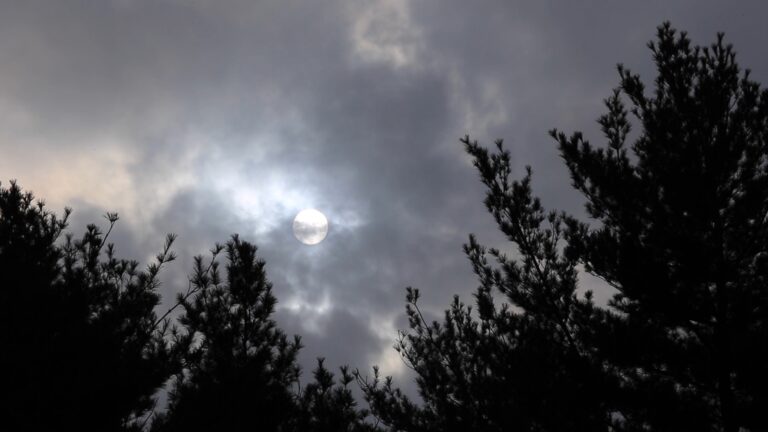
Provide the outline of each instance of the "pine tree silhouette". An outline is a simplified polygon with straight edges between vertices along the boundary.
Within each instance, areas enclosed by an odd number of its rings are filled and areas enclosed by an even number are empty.
[[[375,431],[375,427],[366,423],[367,411],[358,409],[349,387],[352,378],[345,367],[341,368],[341,380],[337,381],[320,360],[314,372],[314,380],[302,389],[298,389],[300,369],[296,357],[301,347],[299,336],[290,341],[271,317],[277,301],[265,273],[265,263],[256,256],[257,248],[235,235],[224,247],[216,245],[206,266],[202,257],[197,257],[189,292],[178,297],[184,311],[179,320],[183,331],[173,330],[176,348],[182,351],[182,367],[171,390],[168,412],[157,415],[151,429],[158,431],[198,431],[222,430],[233,431],[358,432]],[[222,250],[227,255],[226,280],[222,280],[217,259]]]
[[[650,96],[638,76],[619,66],[620,86],[606,102],[608,112],[599,119],[608,146],[594,148],[578,132],[569,137],[555,130],[551,132],[570,171],[574,187],[585,195],[591,225],[563,213],[545,211],[531,192],[531,169],[522,180],[511,180],[511,158],[499,140],[493,153],[467,138],[462,140],[487,188],[486,205],[501,230],[516,247],[521,258],[511,258],[496,250],[483,248],[472,235],[465,250],[480,281],[474,311],[455,298],[442,323],[426,323],[418,307],[419,291],[408,288],[407,307],[411,331],[402,334],[396,348],[415,371],[423,405],[407,399],[389,378],[357,376],[374,415],[394,431],[611,430],[767,430],[768,420],[760,410],[768,405],[768,297],[765,284],[768,271],[768,93],[739,69],[732,49],[719,34],[716,43],[707,48],[691,47],[689,39],[666,23],[658,28],[657,41],[649,44],[659,73]],[[595,305],[590,294],[577,294],[579,264],[618,291],[606,308]],[[631,123],[624,101],[642,129],[632,145],[626,143]],[[501,295],[503,306],[494,304]]]
[[[2,339],[0,366],[3,375],[1,411],[4,425],[8,430],[70,430],[99,431],[140,429],[154,402],[152,396],[172,373],[173,364],[164,338],[168,323],[157,322],[154,310],[159,301],[157,276],[162,265],[174,258],[170,250],[173,237],[169,235],[164,249],[146,271],[138,271],[138,262],[116,259],[113,245],[105,243],[110,232],[104,234],[94,225],[89,225],[81,239],[75,240],[69,233],[61,245],[60,238],[67,225],[70,209],[60,218],[46,210],[42,202],[35,202],[32,193],[25,193],[12,181],[9,187],[0,189],[0,332]],[[107,214],[111,230],[118,218],[116,214]]]
[[[297,432],[370,432],[379,430],[376,426],[365,422],[369,411],[359,409],[350,387],[354,378],[348,367],[341,367],[341,375],[339,381],[324,365],[324,360],[319,357],[317,366],[313,373],[314,381],[303,388],[297,398],[297,413],[291,423],[290,430]]]
[[[719,430],[766,430],[768,421],[761,410],[768,405],[768,299],[765,281],[768,271],[768,148],[768,92],[749,79],[749,71],[741,72],[731,45],[724,44],[722,33],[711,47],[692,47],[686,33],[678,33],[667,23],[658,28],[658,41],[650,44],[658,71],[654,90],[648,95],[639,77],[619,66],[620,86],[606,102],[609,112],[598,120],[608,141],[607,148],[593,148],[578,132],[569,137],[552,130],[572,177],[574,186],[586,196],[588,213],[600,224],[596,230],[570,218],[569,254],[584,263],[587,270],[619,290],[611,303],[611,313],[602,314],[594,345],[602,359],[609,361],[623,388],[616,408],[631,428]],[[642,133],[628,149],[626,138],[631,126],[621,96],[631,102],[631,111],[642,127]]]
[[[167,414],[158,416],[153,429],[170,431],[219,430],[235,431],[240,430],[279,431],[294,414],[294,402],[291,388],[298,378],[299,368],[296,362],[296,356],[301,346],[297,336],[291,342],[271,318],[276,302],[264,269],[265,263],[256,257],[256,247],[233,236],[225,247],[219,246],[213,249],[210,263],[205,267],[202,257],[197,257],[192,282],[195,295],[190,298],[179,298],[184,313],[179,320],[184,329],[183,333],[176,333],[177,344],[185,347],[184,370],[179,374],[170,394],[170,404]],[[226,282],[221,279],[216,256],[225,248],[227,257]]]
[[[272,292],[272,285],[266,277],[265,263],[256,256],[256,247],[234,235],[225,247],[217,246],[211,251],[211,260],[205,265],[202,257],[197,257],[189,292],[178,297],[184,312],[179,319],[183,331],[174,330],[175,346],[182,351],[183,367],[172,387],[168,411],[157,415],[151,429],[158,431],[193,431],[226,430],[318,432],[367,432],[377,429],[366,422],[367,411],[359,409],[348,384],[353,380],[346,367],[341,367],[341,380],[337,381],[320,359],[314,373],[314,380],[301,389],[299,385],[300,368],[295,358],[302,346],[299,336],[290,341],[271,317],[277,301]],[[224,250],[227,256],[226,281],[222,280],[217,257]]]

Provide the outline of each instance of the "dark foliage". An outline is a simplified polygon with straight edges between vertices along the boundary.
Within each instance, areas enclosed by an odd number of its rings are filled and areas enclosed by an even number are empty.
[[[596,230],[572,220],[568,254],[584,263],[586,268],[618,290],[607,313],[602,315],[593,343],[600,357],[611,364],[611,373],[621,379],[622,391],[616,408],[626,420],[627,428],[722,430],[766,430],[768,422],[763,410],[768,404],[768,291],[765,284],[768,273],[768,93],[739,69],[731,46],[724,44],[722,34],[710,48],[691,47],[685,33],[678,34],[666,24],[659,28],[657,42],[650,44],[658,70],[654,91],[648,96],[639,77],[619,66],[621,85],[607,101],[608,113],[599,119],[608,142],[607,148],[594,148],[577,133],[569,137],[553,130],[575,185],[586,197],[589,214],[600,224]],[[631,111],[642,126],[642,132],[627,152],[626,138],[630,125],[621,95],[631,102]]]
[[[157,276],[161,266],[174,258],[170,250],[173,237],[169,236],[164,249],[146,271],[140,271],[136,262],[116,259],[113,245],[106,243],[109,232],[105,235],[94,225],[89,225],[81,239],[76,240],[69,234],[61,241],[70,211],[60,219],[12,182],[8,189],[0,187],[0,333],[2,347],[0,353],[0,369],[3,373],[1,415],[6,430],[97,430],[102,431],[138,429],[153,406],[152,396],[170,375],[173,365],[164,338],[167,323],[157,319],[153,311],[159,301]],[[117,214],[107,214],[111,229],[117,219]]]
[[[654,93],[648,96],[640,79],[619,65],[620,86],[606,101],[608,112],[599,119],[608,145],[594,148],[578,132],[569,137],[552,130],[576,189],[584,193],[592,222],[588,225],[562,213],[546,212],[530,190],[531,171],[520,181],[511,180],[511,159],[499,140],[497,152],[490,152],[465,137],[463,141],[488,190],[485,205],[518,253],[514,260],[497,250],[486,250],[472,237],[464,248],[480,281],[474,311],[455,299],[443,322],[426,323],[417,305],[419,292],[409,288],[407,311],[412,331],[402,334],[396,348],[415,371],[423,405],[409,401],[388,379],[358,377],[375,416],[396,431],[609,430],[700,430],[727,431],[768,429],[768,419],[760,410],[768,405],[768,292],[765,285],[768,274],[768,93],[738,69],[732,48],[720,36],[709,48],[692,47],[687,37],[664,23],[651,47],[658,71]],[[595,305],[589,292],[582,296],[577,292],[579,264],[618,291],[607,307]],[[642,129],[634,144],[626,145],[631,123],[624,100]],[[500,307],[493,303],[499,296],[504,300]]]
[[[366,423],[367,411],[358,409],[356,401],[349,386],[355,380],[347,367],[341,367],[341,378],[337,381],[332,373],[325,368],[322,357],[313,373],[314,381],[302,389],[297,398],[297,412],[291,424],[291,430],[297,432],[372,432],[378,430],[374,425]]]
[[[171,392],[169,411],[157,417],[152,429],[163,431],[208,431],[213,430],[242,431],[347,431],[352,432],[374,430],[364,423],[365,411],[359,411],[348,387],[351,380],[346,368],[342,368],[341,382],[337,383],[321,361],[314,373],[315,381],[309,384],[298,394],[293,390],[298,388],[299,367],[295,359],[301,346],[298,336],[290,341],[271,318],[276,304],[271,283],[267,280],[263,261],[257,258],[256,247],[234,236],[225,247],[217,246],[208,265],[204,265],[202,257],[197,257],[189,291],[178,299],[185,312],[179,320],[184,332],[174,332],[177,346],[184,351],[183,369],[178,375]],[[216,256],[224,249],[227,253],[226,281],[222,281]]]
[[[156,263],[139,272],[138,262],[116,259],[113,245],[105,243],[118,217],[108,213],[109,229],[105,235],[94,225],[89,225],[81,240],[64,234],[70,210],[60,219],[12,182],[9,188],[0,188],[0,315],[2,394],[0,413],[7,430],[66,430],[97,431],[142,430],[151,424],[155,430],[195,430],[336,431],[360,432],[376,430],[365,422],[366,411],[359,410],[348,386],[353,379],[344,367],[339,381],[319,362],[313,381],[297,394],[299,370],[295,357],[300,347],[298,336],[290,342],[270,317],[276,303],[264,271],[264,263],[256,258],[256,248],[234,236],[225,248],[217,246],[207,267],[199,256],[189,288],[166,314],[158,318],[154,312],[160,299],[156,292],[160,267],[175,258],[170,249],[175,236],[169,235]],[[176,378],[170,396],[169,412],[155,406],[154,394],[175,374]],[[216,257],[224,248],[229,259],[225,284],[221,282]],[[185,310],[179,321],[183,331],[170,327],[170,314],[179,306]]]
[[[465,250],[481,283],[475,294],[476,310],[464,305],[456,296],[442,323],[426,323],[417,304],[420,291],[409,288],[407,311],[412,332],[402,334],[396,346],[406,363],[414,370],[423,404],[416,405],[394,387],[390,378],[381,381],[376,373],[373,380],[359,379],[373,412],[383,422],[397,431],[497,431],[520,430],[606,430],[610,417],[606,399],[615,386],[580,335],[590,327],[595,307],[589,298],[579,298],[576,294],[577,278],[576,261],[563,255],[558,245],[564,238],[562,215],[544,212],[538,199],[532,198],[529,175],[521,182],[508,182],[509,156],[504,152],[493,155],[466,139],[467,150],[474,155],[483,180],[490,189],[486,203],[504,232],[518,247],[521,257],[518,263],[494,249],[487,251],[472,236]],[[507,303],[498,308],[493,301],[495,292],[503,294]],[[500,264],[498,269],[487,263],[486,251]]]
[[[202,257],[197,257],[191,284],[192,296],[180,296],[179,301],[184,310],[179,320],[185,331],[176,335],[177,345],[185,347],[184,368],[178,375],[170,395],[170,405],[167,415],[160,416],[154,425],[155,429],[171,431],[249,430],[280,431],[291,417],[293,408],[291,388],[298,378],[299,370],[295,360],[300,347],[299,337],[290,342],[271,318],[276,302],[265,274],[264,262],[256,258],[256,247],[234,236],[225,247],[217,246],[208,265],[204,265]],[[224,248],[228,259],[226,280],[222,282],[216,257]]]

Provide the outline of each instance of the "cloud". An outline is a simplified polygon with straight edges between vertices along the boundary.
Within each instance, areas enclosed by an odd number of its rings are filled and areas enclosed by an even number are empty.
[[[484,244],[506,246],[482,204],[484,192],[457,139],[467,133],[487,144],[504,137],[519,174],[526,164],[534,168],[534,187],[546,206],[582,214],[582,198],[570,189],[568,176],[546,131],[553,127],[582,130],[594,141],[600,141],[596,123],[603,99],[617,82],[614,65],[622,61],[649,80],[654,75],[646,43],[664,18],[689,31],[697,43],[709,43],[721,29],[735,43],[741,63],[752,68],[755,80],[768,82],[768,61],[763,54],[768,32],[762,21],[767,7],[758,1],[725,7],[715,2],[682,2],[670,5],[488,1],[481,4],[456,1],[212,1],[200,0],[47,2],[10,0],[0,4],[0,175],[3,181],[14,178],[56,207],[75,206],[74,231],[106,211],[119,211],[122,217],[114,236],[120,254],[146,260],[161,246],[164,233],[177,232],[179,259],[165,271],[163,293],[168,300],[185,286],[192,258],[236,232],[259,246],[280,303],[277,318],[287,332],[305,335],[304,369],[311,369],[317,356],[326,356],[331,367],[346,363],[362,369],[376,362],[396,374],[404,374],[391,347],[398,329],[404,329],[404,286],[421,287],[424,310],[437,318],[455,293],[468,302],[477,283],[460,249],[468,233],[475,232]],[[316,207],[328,216],[332,228],[326,240],[313,248],[302,245],[291,235],[291,220],[304,207]],[[585,278],[585,285],[600,289],[599,283]]]
[[[418,29],[413,23],[410,16],[410,3],[406,0],[391,0],[389,1],[376,1],[354,2],[349,8],[349,17],[351,22],[352,54],[354,58],[367,63],[382,64],[395,68],[419,68],[420,42],[420,35]]]

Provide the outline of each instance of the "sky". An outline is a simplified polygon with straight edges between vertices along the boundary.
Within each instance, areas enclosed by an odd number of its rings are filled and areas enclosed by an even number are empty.
[[[180,257],[163,270],[161,292],[166,306],[186,286],[193,259],[236,233],[258,246],[279,303],[274,317],[287,334],[301,334],[305,346],[300,357],[306,374],[320,355],[331,368],[345,364],[366,372],[375,364],[413,395],[412,378],[392,347],[400,330],[406,330],[405,286],[419,287],[426,316],[439,319],[455,294],[469,304],[478,284],[461,249],[471,232],[484,244],[512,251],[483,206],[484,188],[458,139],[467,134],[487,145],[503,137],[520,178],[526,165],[533,167],[533,187],[545,206],[584,216],[583,200],[574,190],[548,130],[581,131],[594,143],[603,143],[595,120],[603,111],[603,100],[619,82],[615,64],[622,63],[652,86],[654,70],[647,44],[663,20],[688,33],[696,44],[710,45],[719,31],[736,47],[738,63],[752,70],[752,79],[767,84],[768,4],[762,1],[606,1],[311,0],[49,0],[0,0],[0,183],[15,179],[59,214],[66,205],[74,209],[69,230],[77,234],[93,221],[106,229],[105,212],[118,212],[121,218],[111,236],[120,256],[148,263],[161,248],[166,232],[179,234],[174,249]],[[291,229],[294,216],[303,208],[320,209],[331,223],[326,240],[309,247],[294,239]],[[600,302],[611,294],[596,279],[583,274],[581,289],[594,289]]]

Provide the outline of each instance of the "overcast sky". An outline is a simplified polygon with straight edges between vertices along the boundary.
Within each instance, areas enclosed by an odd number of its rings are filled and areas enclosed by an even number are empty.
[[[301,333],[306,346],[300,358],[307,368],[320,355],[333,367],[344,364],[366,370],[376,363],[408,388],[405,370],[392,347],[398,329],[405,329],[404,288],[410,285],[422,289],[424,310],[438,318],[455,293],[468,302],[477,285],[461,247],[471,232],[487,245],[505,247],[482,203],[484,191],[458,140],[466,133],[488,145],[504,137],[520,177],[526,164],[534,169],[534,187],[546,206],[583,214],[581,198],[572,190],[548,129],[581,130],[594,142],[601,142],[595,120],[602,112],[602,101],[618,83],[615,65],[621,62],[652,84],[653,68],[647,44],[662,20],[688,31],[695,43],[709,45],[720,30],[735,46],[741,66],[752,68],[754,80],[768,84],[768,3],[761,1],[534,1],[382,0],[378,1],[132,0],[0,0],[0,182],[16,179],[58,212],[66,205],[75,209],[70,230],[80,234],[88,222],[106,223],[100,215],[113,210],[121,215],[113,239],[121,256],[147,262],[160,249],[166,232],[179,234],[175,249],[181,258],[165,269],[161,291],[168,302],[183,288],[194,257],[235,233],[257,244],[280,303],[276,318],[288,334]],[[332,224],[327,239],[315,247],[303,245],[293,237],[290,224],[298,211],[311,206],[324,212]],[[601,288],[592,279],[584,278],[584,287]]]

